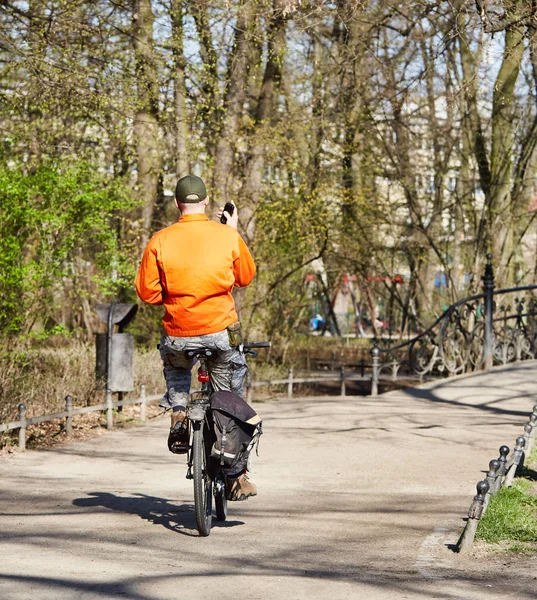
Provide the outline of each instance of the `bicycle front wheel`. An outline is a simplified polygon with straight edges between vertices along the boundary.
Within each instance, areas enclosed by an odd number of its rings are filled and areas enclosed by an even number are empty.
[[[204,430],[203,423],[193,423],[194,428],[193,433],[192,465],[193,469],[195,511],[197,528],[201,536],[209,536],[212,522],[212,482],[208,472],[204,439]]]

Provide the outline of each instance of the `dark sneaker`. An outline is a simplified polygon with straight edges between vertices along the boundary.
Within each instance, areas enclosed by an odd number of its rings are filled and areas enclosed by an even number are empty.
[[[256,485],[249,481],[247,473],[245,473],[234,479],[228,479],[227,499],[231,501],[241,501],[253,496],[257,495],[257,490]]]
[[[188,437],[188,429],[186,415],[185,411],[178,411],[171,414],[171,426],[168,441],[168,447],[171,452],[177,454],[183,454],[187,453],[189,440]]]

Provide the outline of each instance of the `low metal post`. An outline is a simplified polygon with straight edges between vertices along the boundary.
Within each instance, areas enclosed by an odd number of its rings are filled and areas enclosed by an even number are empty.
[[[529,422],[532,426],[531,439],[531,446],[533,447],[534,444],[537,431],[537,414],[533,413],[532,414]]]
[[[487,254],[487,261],[483,278],[483,283],[485,298],[484,308],[485,316],[484,343],[484,358],[483,365],[485,370],[490,370],[493,365],[493,347],[494,343],[493,336],[493,303],[494,281],[494,276],[492,264],[492,254]]]
[[[462,535],[457,545],[459,553],[468,553],[472,548],[478,524],[482,516],[485,499],[487,493],[489,489],[488,481],[484,480],[478,483],[476,487],[477,491],[477,495],[474,498],[468,513],[468,520]]]
[[[107,429],[110,430],[113,428],[113,400],[111,386],[111,371],[112,359],[113,337],[113,315],[116,303],[115,301],[110,306],[108,313],[107,326],[107,357],[106,402],[106,409]]]
[[[379,358],[380,352],[379,348],[375,345],[370,352],[372,356],[372,369],[371,392],[371,396],[378,396],[379,369]]]
[[[22,403],[18,405],[19,417],[19,421],[21,422],[21,426],[19,430],[19,450],[26,450],[26,407]]]
[[[146,420],[146,414],[147,402],[146,389],[145,385],[142,384],[140,390],[140,421],[145,422]]]
[[[66,435],[71,437],[73,430],[73,426],[72,403],[72,398],[69,394],[65,398],[66,406],[66,410],[68,414],[66,418]]]
[[[293,368],[288,369],[288,382],[287,397],[288,399],[292,399],[293,395]]]
[[[515,339],[515,352],[516,354],[515,358],[515,362],[517,362],[521,361],[522,357],[522,346],[523,336],[517,331]],[[520,312],[520,307],[519,309],[519,314]]]
[[[489,470],[487,474],[486,480],[489,485],[489,489],[487,491],[483,507],[483,515],[486,510],[488,506],[491,496],[495,493],[496,489],[496,481],[498,476],[498,472],[500,468],[500,464],[499,460],[494,459],[489,462]]]
[[[340,394],[343,398],[346,394],[345,373],[345,368],[343,364],[340,368],[340,384],[341,382]]]
[[[365,375],[365,360],[362,358],[360,361],[360,372],[362,379]]]
[[[392,381],[396,381],[397,379],[398,371],[400,367],[397,360],[395,359],[394,359],[391,364],[392,374]]]
[[[498,459],[499,467],[493,493],[499,491],[506,473],[507,457],[510,451],[509,446],[502,445],[499,449],[500,455]]]
[[[521,462],[523,463],[523,459],[525,443],[525,440],[523,436],[519,436],[516,440],[516,444],[515,448],[513,452],[513,456],[504,481],[504,486],[508,487],[512,485],[517,469]]]
[[[531,422],[531,421],[524,426],[524,430],[525,450],[526,454],[530,455],[528,454],[531,452],[533,439],[532,432],[533,434],[533,426]]]
[[[111,430],[113,427],[113,403],[112,392],[107,388],[106,399],[106,424],[107,430]]]

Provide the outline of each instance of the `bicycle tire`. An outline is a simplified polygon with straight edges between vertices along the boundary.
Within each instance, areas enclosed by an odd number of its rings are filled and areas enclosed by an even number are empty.
[[[196,521],[198,531],[201,536],[205,537],[210,534],[212,521],[212,482],[207,469],[206,460],[206,454],[204,440],[204,430],[203,423],[195,423],[193,433],[193,452],[192,459],[194,490],[194,498]]]
[[[215,492],[215,502],[216,518],[220,521],[226,521],[227,515],[227,502],[226,489],[223,485],[220,490]]]

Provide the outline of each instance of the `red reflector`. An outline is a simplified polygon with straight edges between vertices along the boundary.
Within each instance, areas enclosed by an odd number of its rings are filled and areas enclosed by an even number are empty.
[[[209,382],[209,376],[207,372],[200,369],[199,371],[198,369],[198,381],[203,383],[208,382]]]

